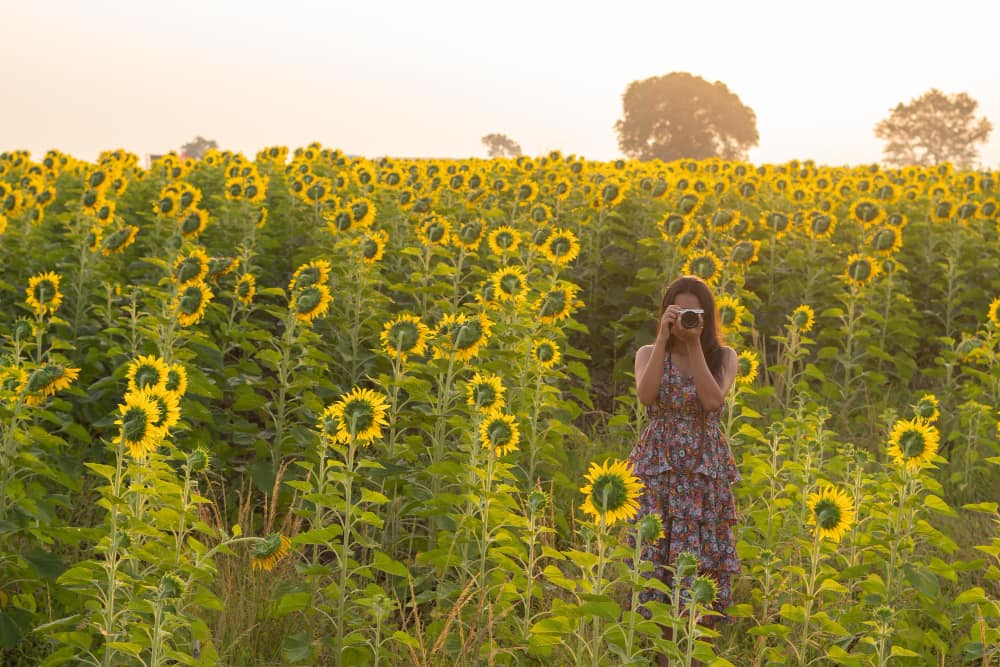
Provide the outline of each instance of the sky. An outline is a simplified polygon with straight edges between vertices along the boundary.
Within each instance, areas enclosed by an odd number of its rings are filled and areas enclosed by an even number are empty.
[[[872,128],[896,106],[935,88],[947,93],[967,92],[997,128],[979,154],[983,166],[1000,169],[1000,72],[995,47],[1000,4],[994,0],[899,0],[648,2],[426,0],[422,2],[267,0],[0,0],[0,150],[29,149],[37,159],[51,147],[91,161],[103,149],[124,148],[143,156],[179,148],[198,134],[251,157],[267,145],[303,146],[312,141],[367,157],[486,157],[481,136],[498,131],[519,142],[526,154],[539,155],[553,149],[604,161],[622,156],[613,124],[622,116],[621,96],[630,82],[681,70],[724,84],[756,113],[760,142],[748,155],[756,163],[806,159],[833,165],[878,162],[883,149]]]

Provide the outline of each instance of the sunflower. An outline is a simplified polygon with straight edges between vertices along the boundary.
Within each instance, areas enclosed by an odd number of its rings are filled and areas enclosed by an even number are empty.
[[[813,328],[815,317],[813,309],[809,305],[803,304],[796,308],[791,314],[789,318],[793,327],[801,333],[807,333]]]
[[[63,296],[59,289],[59,285],[61,278],[59,274],[52,272],[44,272],[30,278],[26,292],[26,304],[38,315],[54,314],[62,302]]]
[[[902,235],[901,230],[895,227],[887,226],[883,226],[876,230],[870,238],[869,247],[872,252],[888,257],[894,255],[902,246]]]
[[[78,378],[80,369],[56,363],[48,363],[31,373],[24,387],[26,394],[25,402],[29,405],[40,405],[48,397],[63,389],[68,388],[72,382]]]
[[[742,386],[748,386],[752,384],[757,377],[759,366],[759,358],[755,351],[749,350],[743,350],[737,355],[738,365],[736,383]]]
[[[523,300],[527,290],[527,276],[522,268],[517,266],[509,266],[498,269],[487,279],[493,284],[495,297],[502,302],[519,302]]]
[[[694,212],[702,202],[702,198],[697,193],[691,192],[686,192],[679,198],[676,208],[678,213],[683,216],[687,216]]]
[[[184,213],[179,220],[179,227],[182,238],[193,239],[197,238],[200,233],[204,231],[207,225],[208,217],[208,212],[201,209],[193,208]]]
[[[179,396],[174,392],[156,388],[152,388],[148,390],[151,398],[156,404],[158,409],[158,419],[152,423],[153,427],[162,429],[165,436],[169,429],[176,425],[180,419]]]
[[[590,515],[596,520],[600,519],[604,525],[610,526],[619,520],[629,520],[635,516],[639,508],[638,502],[643,490],[643,484],[634,474],[629,464],[625,461],[615,459],[611,462],[605,460],[603,464],[591,463],[585,478],[588,483],[579,490],[585,495],[585,500],[580,509]]]
[[[5,232],[8,222],[7,218],[4,214],[0,214],[0,236]]]
[[[805,223],[808,234],[813,238],[819,240],[831,238],[835,230],[837,221],[835,216],[831,213],[815,209],[810,209],[805,216]]]
[[[505,388],[502,383],[502,379],[496,374],[481,371],[476,373],[467,385],[467,403],[481,412],[488,413],[495,409],[498,410],[504,407],[505,402],[504,398]]]
[[[376,263],[382,259],[389,239],[388,231],[382,230],[377,230],[375,231],[367,231],[357,242],[360,248],[360,256],[362,261],[367,264],[371,264]]]
[[[5,366],[0,369],[0,399],[11,404],[16,403],[23,393],[29,379],[28,373],[24,368],[13,366]]]
[[[917,417],[924,420],[928,423],[934,423],[940,415],[938,399],[932,393],[926,393],[921,396],[913,407],[915,413]]]
[[[887,215],[885,210],[880,203],[871,198],[863,197],[854,201],[850,206],[850,214],[853,219],[867,228],[877,226],[885,219]]]
[[[707,284],[713,284],[719,279],[723,268],[721,260],[710,249],[690,255],[683,268],[683,273],[696,276],[702,279]]]
[[[734,239],[741,240],[747,239],[755,230],[755,224],[753,218],[743,215],[738,215],[732,224],[729,233]]]
[[[103,237],[100,243],[101,255],[108,256],[121,253],[127,248],[134,243],[139,230],[138,226],[132,225],[125,225],[125,226]]]
[[[576,236],[573,232],[566,230],[555,228],[542,249],[543,253],[549,261],[559,266],[566,266],[578,257],[580,250],[580,245]]]
[[[951,218],[956,206],[954,201],[949,199],[940,199],[934,203],[931,214],[932,221],[941,222],[946,222]]]
[[[186,255],[178,257],[174,266],[174,277],[179,287],[184,287],[190,284],[200,282],[209,274],[210,260],[205,251],[201,248],[195,248]]]
[[[376,208],[373,202],[366,198],[356,198],[347,203],[346,208],[350,213],[354,225],[360,227],[368,228],[373,224],[376,213]]]
[[[597,201],[598,207],[604,207],[611,208],[616,206],[623,201],[626,190],[625,184],[614,180],[608,179],[599,184],[598,189],[598,197]]]
[[[453,234],[452,241],[455,245],[463,249],[467,252],[476,252],[482,239],[485,226],[483,220],[476,218],[463,223],[459,228],[458,231]]]
[[[730,252],[730,262],[737,266],[743,267],[747,267],[758,260],[758,254],[761,242],[757,240],[743,240],[734,244]]]
[[[185,327],[190,326],[200,321],[204,315],[206,306],[215,295],[204,282],[188,284],[180,292],[175,300],[175,310],[180,324]]]
[[[129,391],[137,391],[148,389],[166,390],[171,367],[161,358],[153,355],[140,356],[130,363],[126,375]]]
[[[497,456],[502,456],[517,450],[520,438],[519,429],[516,419],[513,415],[503,413],[499,408],[489,412],[480,424],[480,437],[484,447],[492,447]]]
[[[661,236],[665,241],[675,241],[683,236],[691,228],[691,223],[687,217],[677,213],[668,213],[660,223],[659,227]]]
[[[730,229],[735,222],[739,217],[736,211],[728,209],[719,209],[714,212],[710,219],[709,224],[714,231],[721,232],[725,232]]]
[[[155,426],[160,417],[158,404],[148,389],[130,391],[125,394],[123,404],[119,404],[119,417],[114,424],[121,427],[120,438],[132,457],[136,459],[143,459],[155,450],[164,437],[165,433],[162,429]]]
[[[549,324],[559,322],[568,318],[576,307],[576,295],[579,287],[572,283],[561,281],[540,295],[535,305],[539,321],[545,324]]]
[[[739,330],[745,318],[746,320],[747,310],[736,297],[726,294],[722,294],[716,300],[716,304],[719,316],[719,321],[725,329]]]
[[[522,239],[520,232],[512,227],[506,225],[502,225],[488,234],[487,239],[488,246],[491,252],[498,256],[503,256],[508,253],[512,253],[516,251],[520,244]]]
[[[924,419],[917,417],[910,420],[898,420],[894,423],[890,433],[887,454],[892,458],[894,463],[911,473],[917,472],[921,467],[929,464],[938,450],[939,442],[939,433],[937,428]]]
[[[389,407],[386,396],[374,390],[357,387],[326,408],[319,418],[317,426],[330,442],[350,443],[352,440],[364,446],[370,445],[374,440],[382,437],[382,427],[387,425],[386,415]]]
[[[270,572],[275,566],[289,554],[291,547],[291,540],[283,534],[273,533],[256,544],[253,549],[252,556],[252,568],[254,572],[261,570]]]
[[[760,221],[760,227],[773,235],[775,239],[780,239],[789,232],[792,224],[792,219],[787,213],[776,211],[762,213]]]
[[[182,397],[186,393],[188,382],[186,369],[179,363],[175,363],[171,364],[168,370],[164,390],[175,393],[178,397]]]
[[[315,285],[327,285],[332,269],[330,262],[323,260],[316,260],[299,266],[293,274],[288,287],[289,291],[293,292],[298,289]]]
[[[383,351],[391,357],[399,356],[401,360],[405,362],[409,355],[419,356],[424,354],[425,349],[430,330],[417,316],[409,314],[400,314],[385,324],[380,336],[380,340]]]
[[[1000,295],[991,301],[987,311],[987,318],[994,328],[1000,329]]]
[[[880,265],[870,257],[865,256],[855,253],[848,257],[846,269],[844,274],[848,283],[854,286],[860,287],[868,284],[880,273]]]
[[[538,186],[535,182],[528,180],[523,180],[515,186],[514,191],[518,202],[525,203],[531,202],[537,197],[539,190]]]
[[[250,306],[256,293],[256,280],[252,273],[244,273],[237,281],[234,288],[234,294],[239,302],[246,306]]]
[[[545,337],[535,339],[532,343],[532,348],[531,353],[533,358],[539,365],[543,369],[550,369],[557,365],[561,359],[561,352],[557,343],[553,340]]]
[[[434,353],[434,358],[444,358],[453,353],[458,361],[466,361],[478,355],[481,348],[486,344],[492,329],[492,321],[482,313],[469,316],[463,313],[443,315],[435,334],[437,341]]]
[[[831,485],[823,485],[818,492],[810,494],[806,502],[808,509],[809,517],[806,523],[815,527],[818,539],[828,539],[833,542],[839,542],[853,523],[855,519],[855,512],[852,499],[846,492]]]
[[[529,219],[536,224],[544,224],[549,222],[552,218],[552,210],[545,204],[540,202],[536,202],[529,208]]]
[[[332,302],[332,297],[329,287],[324,283],[319,283],[314,285],[298,288],[292,294],[289,307],[298,321],[309,324],[315,319],[326,315]]]
[[[451,224],[444,217],[434,213],[431,213],[423,218],[419,223],[416,229],[416,235],[423,245],[428,246],[444,246],[448,245],[451,239]]]

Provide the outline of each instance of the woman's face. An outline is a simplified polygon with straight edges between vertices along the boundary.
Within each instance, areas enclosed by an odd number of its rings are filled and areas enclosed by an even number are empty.
[[[683,309],[701,309],[702,307],[700,301],[696,295],[689,293],[682,293],[677,295],[673,303]]]

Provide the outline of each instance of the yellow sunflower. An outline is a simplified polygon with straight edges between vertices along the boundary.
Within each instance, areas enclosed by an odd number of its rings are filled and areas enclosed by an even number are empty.
[[[557,365],[561,359],[561,354],[560,349],[557,343],[551,339],[542,337],[534,340],[532,343],[532,356],[542,369],[550,369]]]
[[[187,285],[180,291],[175,301],[174,307],[179,323],[185,327],[192,326],[201,320],[205,313],[206,306],[210,302],[214,295],[206,284],[200,282]]]
[[[734,244],[731,250],[729,260],[733,265],[746,268],[758,260],[758,254],[761,242],[757,240],[742,240]]]
[[[505,225],[491,231],[487,237],[487,243],[489,248],[492,253],[498,256],[503,256],[508,253],[516,252],[522,240],[521,233],[512,227]]]
[[[992,300],[988,308],[987,314],[987,318],[994,328],[1000,329],[1000,295]]]
[[[585,478],[588,483],[579,490],[586,497],[580,509],[593,517],[595,521],[600,520],[607,526],[613,525],[618,520],[626,521],[632,519],[639,511],[639,500],[643,491],[643,483],[634,475],[629,463],[617,459],[610,462],[606,459],[603,464],[591,463]]]
[[[175,393],[166,389],[150,388],[149,391],[150,398],[156,403],[158,410],[158,419],[151,423],[153,427],[162,429],[165,436],[170,429],[178,423],[180,419],[179,396]]]
[[[923,393],[913,407],[915,413],[917,417],[924,420],[928,423],[934,423],[940,415],[938,398],[930,393]]]
[[[482,219],[476,218],[462,224],[452,238],[453,243],[467,252],[475,252],[478,248],[483,237],[483,233],[485,228],[485,224]]]
[[[42,404],[46,398],[53,395],[57,392],[69,387],[79,376],[80,369],[56,363],[49,363],[32,372],[29,377],[24,387],[26,394],[24,403],[34,406]]]
[[[792,226],[792,219],[790,215],[786,213],[778,211],[762,212],[759,226],[774,236],[775,239],[779,239],[786,235],[790,230]]]
[[[938,450],[939,442],[939,430],[921,417],[917,417],[910,420],[898,420],[894,423],[889,436],[889,446],[886,453],[892,458],[894,463],[911,473],[915,473],[921,468],[930,464]]]
[[[528,217],[534,224],[545,224],[552,220],[552,210],[545,204],[540,202],[536,202],[530,206]]]
[[[739,330],[747,315],[747,311],[737,298],[728,294],[722,294],[716,300],[716,304],[719,316],[719,321],[724,329]]]
[[[204,231],[207,225],[208,217],[208,212],[201,209],[193,208],[184,213],[179,219],[179,226],[182,237],[189,239],[196,239],[200,233]]]
[[[417,316],[409,314],[400,314],[385,324],[380,335],[380,340],[383,351],[390,357],[399,356],[404,363],[410,355],[419,356],[424,354],[427,341],[430,331],[428,327],[422,323]]]
[[[495,409],[504,408],[505,402],[504,396],[505,392],[501,377],[495,374],[479,370],[466,385],[467,393],[467,403],[481,412],[487,413]]]
[[[702,279],[707,284],[714,284],[720,277],[723,269],[722,262],[710,249],[690,255],[683,268],[683,273],[696,276]]]
[[[874,261],[873,258],[855,253],[849,256],[848,258],[844,276],[849,284],[859,287],[869,284],[881,271],[880,263]]]
[[[234,288],[234,292],[239,302],[246,306],[250,306],[256,293],[256,280],[252,273],[244,273],[238,280]]]
[[[902,233],[899,228],[888,226],[883,226],[874,231],[871,236],[869,242],[869,247],[872,252],[888,257],[894,255],[902,246]]]
[[[817,493],[810,494],[806,502],[808,509],[809,517],[806,524],[814,526],[819,539],[828,539],[833,542],[839,542],[855,521],[855,512],[852,499],[846,492],[831,485],[823,485]]]
[[[288,289],[291,293],[298,289],[315,285],[327,285],[332,269],[330,262],[323,260],[316,260],[300,266],[294,273],[289,283]]]
[[[370,227],[374,221],[376,213],[376,208],[374,204],[371,200],[362,197],[353,199],[348,202],[345,207],[350,213],[354,226],[366,228]]]
[[[664,240],[674,242],[679,239],[687,233],[691,226],[690,220],[684,216],[677,213],[668,213],[660,223],[659,228],[661,236]]]
[[[174,278],[179,287],[184,287],[190,284],[201,282],[207,276],[210,266],[210,260],[205,251],[201,248],[195,248],[188,253],[177,258],[174,267]]]
[[[496,298],[502,302],[518,302],[522,300],[527,291],[527,277],[522,267],[515,266],[509,266],[498,269],[488,278],[493,285]]]
[[[137,391],[145,389],[151,389],[166,390],[171,367],[160,357],[152,355],[143,355],[130,362],[126,375],[129,391]]]
[[[59,289],[61,276],[53,272],[46,272],[30,277],[26,292],[26,303],[37,315],[42,316],[49,314],[54,314],[62,302],[63,296]]]
[[[749,386],[754,382],[757,376],[760,362],[757,353],[751,350],[743,350],[738,355],[738,367],[736,383],[742,386]]]
[[[335,403],[327,407],[320,416],[317,426],[329,441],[347,444],[353,441],[367,447],[375,440],[382,437],[382,427],[388,425],[386,418],[389,406],[387,396],[370,389],[355,387]]]
[[[576,236],[572,231],[555,228],[548,238],[546,243],[542,247],[542,252],[549,261],[559,266],[565,266],[578,257],[580,250],[580,245]]]
[[[813,309],[809,305],[803,304],[796,308],[791,314],[789,318],[793,327],[801,333],[807,333],[813,328],[815,317]]]
[[[297,320],[306,324],[310,324],[316,319],[326,315],[332,302],[332,295],[326,283],[318,283],[318,284],[301,287],[294,291],[289,305],[290,310],[294,313]]]
[[[389,234],[385,230],[367,231],[357,242],[360,249],[361,260],[367,264],[371,264],[376,263],[382,259],[389,239]]]
[[[818,240],[827,239],[831,237],[835,231],[837,220],[835,216],[828,212],[815,209],[810,209],[805,216],[805,224],[808,234],[813,238]]]
[[[434,213],[424,216],[417,226],[416,231],[416,235],[423,245],[428,246],[445,246],[449,244],[451,240],[452,231],[450,222],[442,216]]]
[[[253,549],[252,556],[252,571],[270,571],[289,554],[291,547],[291,540],[283,534],[273,533],[256,544]]]
[[[171,364],[167,373],[166,382],[164,388],[167,391],[172,392],[181,397],[187,392],[188,380],[186,369],[178,362]]]
[[[121,427],[119,436],[133,458],[138,459],[143,459],[149,454],[155,451],[165,435],[164,430],[155,426],[160,417],[158,404],[148,389],[127,392],[124,397],[124,403],[119,405],[119,417],[114,424]]]
[[[498,407],[487,414],[480,424],[480,438],[484,447],[492,447],[497,456],[502,456],[517,450],[520,438],[518,424],[516,418],[512,415],[503,413]]]
[[[562,280],[558,283],[541,294],[536,302],[535,306],[539,321],[545,324],[552,324],[569,318],[577,305],[576,295],[579,289],[577,285]]]
[[[850,206],[850,214],[853,219],[867,228],[879,225],[886,217],[886,211],[879,202],[867,197],[862,197],[855,200]]]
[[[466,361],[478,355],[481,349],[488,341],[492,328],[492,321],[484,314],[480,313],[469,316],[463,313],[443,315],[435,333],[436,343],[434,353],[434,358],[444,358],[453,353],[458,361]]]
[[[101,255],[108,256],[121,253],[127,248],[135,242],[139,229],[136,225],[126,225],[103,237],[100,243]]]

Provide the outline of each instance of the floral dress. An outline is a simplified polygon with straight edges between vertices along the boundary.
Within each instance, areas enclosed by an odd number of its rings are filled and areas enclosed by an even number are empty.
[[[658,565],[652,574],[669,586],[671,582],[670,572],[662,567],[672,564],[679,553],[689,551],[698,557],[700,573],[711,577],[717,582],[719,594],[712,608],[720,612],[732,604],[731,581],[741,570],[735,546],[733,527],[736,522],[736,510],[731,485],[741,479],[719,421],[721,410],[705,411],[699,402],[693,378],[683,376],[673,365],[667,353],[657,399],[645,408],[649,421],[629,457],[635,474],[645,484],[636,521],[646,514],[655,513],[662,519],[664,536],[654,544],[644,546],[641,557]],[[667,596],[653,589],[645,589],[639,594],[640,603],[652,600],[669,603]]]

